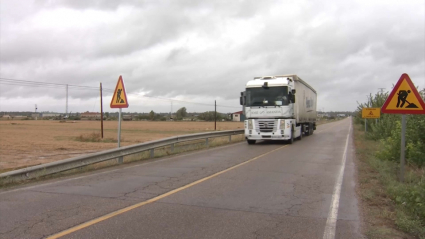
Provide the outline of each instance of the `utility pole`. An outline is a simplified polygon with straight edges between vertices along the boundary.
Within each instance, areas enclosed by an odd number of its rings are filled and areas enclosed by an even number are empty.
[[[100,98],[101,114],[101,136],[102,140],[104,136],[103,125],[103,104],[102,89],[102,84],[100,81]]]
[[[171,99],[171,108],[170,115],[170,119],[172,119],[173,106],[173,102]]]
[[[215,122],[215,131],[216,129],[216,123],[217,119],[216,121],[217,116],[216,118],[217,114],[216,107],[216,99],[215,101],[215,112],[214,116]]]
[[[69,115],[68,114],[68,84],[66,84],[66,110],[65,114],[66,112],[65,116]]]
[[[35,104],[35,113],[37,113],[37,104]],[[35,116],[35,120],[37,120],[37,118],[39,117]]]

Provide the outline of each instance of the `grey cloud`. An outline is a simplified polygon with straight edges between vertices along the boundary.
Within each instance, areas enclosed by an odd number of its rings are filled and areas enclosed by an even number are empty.
[[[120,6],[124,4],[129,5],[135,5],[141,6],[145,4],[145,2],[150,2],[148,1],[139,0],[129,1],[125,1],[103,0],[90,0],[84,1],[62,0],[54,1],[42,0],[37,0],[36,3],[44,7],[67,7],[79,10],[90,9],[110,10],[114,10],[118,8]]]
[[[172,62],[176,61],[176,60],[182,56],[186,55],[190,53],[188,49],[186,48],[175,48],[177,49],[173,49],[169,54],[166,60]]]
[[[319,107],[324,107],[328,110],[354,110],[357,100],[365,99],[368,92],[376,92],[380,86],[389,89],[405,71],[417,79],[414,83],[425,85],[425,42],[423,14],[415,8],[423,7],[423,3],[392,6],[390,2],[384,6],[354,2],[340,4],[334,1],[317,2],[301,1],[287,6],[274,6],[279,1],[208,1],[196,2],[188,1],[71,1],[39,2],[40,9],[67,7],[79,10],[91,9],[113,12],[124,6],[132,8],[132,13],[121,22],[96,27],[92,29],[49,33],[28,29],[24,32],[17,30],[10,36],[3,36],[1,40],[2,55],[1,59],[2,75],[19,78],[95,86],[102,80],[105,88],[114,88],[119,74],[123,75],[128,93],[149,91],[151,96],[173,97],[179,95],[194,97],[223,98],[238,105],[238,98],[247,81],[255,76],[297,73],[319,91]],[[227,46],[218,40],[224,38],[222,29],[235,20],[248,21],[255,18],[262,20],[262,26],[251,31],[258,32],[247,41],[233,43]],[[196,50],[188,44],[180,44],[194,35],[215,41],[216,45]],[[24,97],[44,95],[32,88],[15,91],[1,89],[1,96],[13,97],[18,94]],[[95,91],[72,90],[72,98],[91,99],[97,95]],[[57,99],[63,97],[63,90],[54,91],[47,93]],[[271,14],[272,10],[283,13],[275,15]],[[315,22],[324,17],[322,24]],[[412,13],[407,17],[403,14]]]
[[[178,39],[181,34],[192,29],[193,23],[186,17],[174,14],[168,14],[168,12],[154,11],[148,12],[140,12],[140,16],[131,17],[128,23],[123,23],[123,25],[114,26],[107,38],[98,39],[99,45],[96,49],[95,53],[96,57],[113,56],[125,55],[148,48],[155,45]]]

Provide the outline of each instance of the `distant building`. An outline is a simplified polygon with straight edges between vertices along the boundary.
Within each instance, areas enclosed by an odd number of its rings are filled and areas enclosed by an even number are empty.
[[[101,118],[101,113],[95,112],[90,112],[86,111],[88,112],[81,113],[81,120],[100,120]]]
[[[43,113],[42,112],[41,117],[45,119],[59,117],[62,115],[59,113]]]
[[[3,120],[20,120],[29,118],[27,116],[19,115],[4,115],[0,118]]]
[[[129,121],[133,120],[133,119],[132,115],[123,115],[122,118],[124,121]]]
[[[237,111],[239,112],[232,113],[232,121],[238,122],[243,121],[245,120],[245,116],[243,115],[243,111]]]
[[[31,117],[35,119],[36,118],[41,118],[41,116],[42,118],[41,113],[34,113],[30,115],[32,116]]]
[[[337,114],[337,117],[346,117],[346,114]]]

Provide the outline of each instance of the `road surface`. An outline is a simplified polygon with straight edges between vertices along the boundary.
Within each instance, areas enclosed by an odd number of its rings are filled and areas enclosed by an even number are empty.
[[[244,142],[187,154],[142,162],[66,178],[57,179],[0,191],[0,238],[216,238],[362,238],[355,188],[354,150],[351,134],[351,118],[319,126],[314,134],[292,144],[261,142],[251,146]]]

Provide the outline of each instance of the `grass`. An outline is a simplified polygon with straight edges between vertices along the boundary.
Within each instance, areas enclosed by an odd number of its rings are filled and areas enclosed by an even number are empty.
[[[406,168],[406,182],[403,183],[398,180],[399,162],[381,160],[375,157],[376,152],[383,148],[382,142],[370,140],[365,137],[362,125],[354,125],[354,140],[356,148],[356,154],[358,161],[358,192],[360,196],[364,221],[364,234],[369,238],[418,238],[425,239],[425,218],[421,218],[421,215],[414,211],[421,207],[409,207],[405,196],[420,192],[416,186],[421,186],[425,176],[423,171],[412,168]]]

